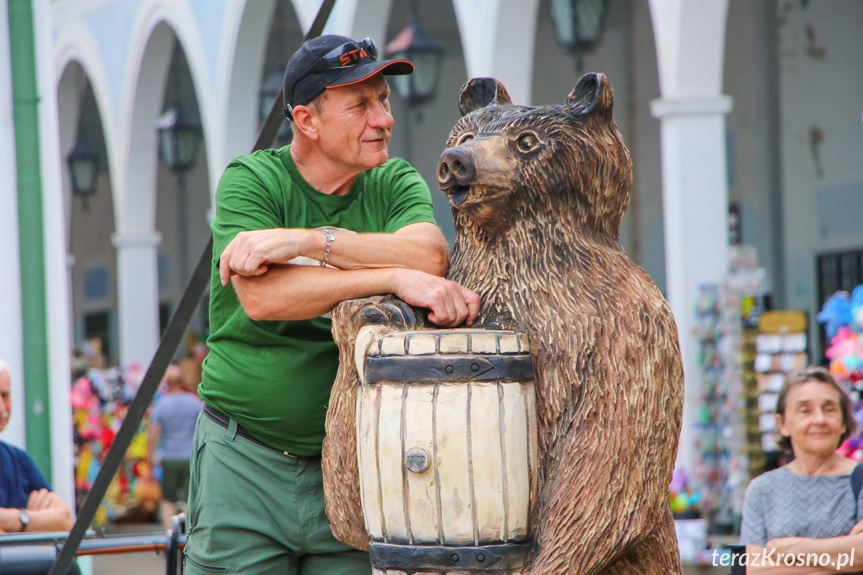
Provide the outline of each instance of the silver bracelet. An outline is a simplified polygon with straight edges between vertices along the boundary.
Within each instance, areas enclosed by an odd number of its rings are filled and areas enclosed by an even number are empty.
[[[336,238],[333,234],[333,228],[325,227],[320,229],[325,233],[324,257],[320,264],[321,267],[326,267],[328,263],[330,252],[332,245]]]

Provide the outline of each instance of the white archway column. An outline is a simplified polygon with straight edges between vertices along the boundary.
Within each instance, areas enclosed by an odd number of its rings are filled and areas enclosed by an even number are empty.
[[[75,496],[74,481],[74,445],[69,432],[72,427],[72,414],[67,398],[70,390],[71,312],[68,267],[67,224],[62,172],[55,167],[63,164],[60,143],[58,101],[54,79],[51,25],[52,16],[50,0],[38,0],[33,3],[36,20],[44,25],[36,27],[40,100],[40,132],[42,172],[43,216],[45,234],[44,245],[48,339],[50,390],[50,423],[52,470],[51,486],[74,509]]]
[[[697,345],[693,335],[695,303],[700,285],[719,283],[728,271],[728,197],[725,116],[731,109],[733,99],[722,94],[725,31],[727,0],[699,3],[682,0],[649,0],[657,51],[661,98],[651,102],[651,112],[661,123],[662,178],[665,245],[666,291],[678,328],[685,375],[684,409],[677,463],[691,473],[695,459],[695,424],[701,393],[696,361]]]
[[[0,196],[0,269],[4,269],[4,278],[0,285],[0,313],[4,326],[0,331],[0,358],[9,364],[12,375],[12,395],[18,398],[24,397],[21,283],[17,185],[17,171],[14,120],[11,111],[13,106],[8,18],[8,8],[6,0],[0,0],[0,109],[7,111],[0,116],[0,187],[3,191]],[[21,409],[16,417],[11,418],[3,435],[3,440],[25,448],[25,410]]]
[[[120,366],[126,366],[134,362],[142,366],[148,366],[160,340],[157,249],[161,241],[161,235],[157,233],[128,233],[113,235],[112,240],[117,252],[118,325]]]
[[[534,50],[539,0],[453,0],[463,49],[468,79],[476,77],[495,77],[504,84],[514,104],[531,105]]]
[[[697,343],[692,335],[695,324],[694,310],[700,285],[719,283],[727,271],[727,215],[728,211],[725,138],[725,115],[731,110],[731,98],[693,99],[681,101],[656,100],[650,104],[652,114],[661,120],[663,203],[667,295],[678,326],[685,376],[684,413],[678,459],[680,465],[691,472],[694,461],[694,427],[701,397],[696,361]]]

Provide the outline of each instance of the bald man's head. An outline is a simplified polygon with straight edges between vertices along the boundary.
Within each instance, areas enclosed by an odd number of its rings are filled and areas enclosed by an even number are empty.
[[[173,390],[179,390],[185,388],[186,384],[183,372],[179,365],[172,363],[167,369],[164,378],[165,383]]]

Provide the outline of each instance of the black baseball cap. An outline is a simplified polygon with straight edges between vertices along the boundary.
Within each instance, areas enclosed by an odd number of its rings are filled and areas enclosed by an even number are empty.
[[[373,40],[367,38],[358,42],[344,36],[336,35],[323,35],[305,42],[301,47],[290,59],[285,72],[283,83],[283,93],[284,111],[287,118],[291,120],[293,106],[306,105],[326,89],[349,85],[363,81],[379,72],[388,75],[404,75],[414,72],[414,66],[409,60],[377,60],[378,50]]]

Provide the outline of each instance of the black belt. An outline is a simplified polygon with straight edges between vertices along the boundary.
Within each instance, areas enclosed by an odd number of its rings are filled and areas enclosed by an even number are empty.
[[[296,455],[280,449],[275,448],[259,440],[247,429],[241,425],[237,424],[237,435],[254,443],[261,446],[284,454],[285,455],[299,459],[310,460],[320,459],[320,455],[307,456],[301,455]],[[227,429],[229,426],[230,418],[225,414],[204,403],[203,410],[204,414],[213,421],[222,427]]]

